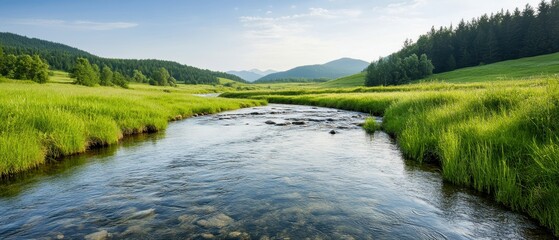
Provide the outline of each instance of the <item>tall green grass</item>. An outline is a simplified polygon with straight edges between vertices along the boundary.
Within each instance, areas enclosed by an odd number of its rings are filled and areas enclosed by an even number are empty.
[[[188,91],[180,88],[170,90],[151,88],[131,90],[103,87],[92,88],[67,84],[50,83],[41,85],[26,81],[18,81],[4,80],[0,85],[0,171],[0,175],[5,176],[23,171],[45,163],[46,159],[83,152],[92,147],[114,144],[125,135],[162,130],[166,128],[168,121],[179,119],[202,113],[211,113],[265,104],[265,101],[209,98],[197,97],[184,93]]]
[[[303,104],[354,110],[384,116],[383,129],[396,137],[402,152],[407,158],[422,162],[434,162],[441,165],[443,179],[456,184],[470,186],[480,191],[492,194],[496,200],[514,209],[526,212],[559,234],[559,78],[554,77],[531,81],[511,81],[507,84],[475,83],[472,87],[462,83],[458,87],[442,87],[437,90],[427,90],[420,84],[416,86],[415,91],[390,91],[401,87],[389,87],[383,92],[361,93],[326,93],[314,94],[313,90],[303,91],[295,95],[288,95],[244,93],[248,97],[281,103]],[[429,89],[437,89],[435,82]],[[450,83],[440,83],[446,86]],[[408,90],[414,87],[408,85]]]

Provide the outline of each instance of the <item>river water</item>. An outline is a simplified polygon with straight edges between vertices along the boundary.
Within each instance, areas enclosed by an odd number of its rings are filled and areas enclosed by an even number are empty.
[[[63,159],[0,184],[0,239],[7,239],[126,239],[201,239],[205,238],[260,239],[470,239],[488,238],[509,239],[547,239],[553,236],[524,215],[507,210],[484,196],[443,182],[437,167],[421,166],[404,160],[393,140],[383,132],[368,135],[357,124],[364,121],[366,114],[323,108],[273,104],[268,106],[227,112],[216,115],[198,117],[172,123],[165,132],[128,138],[118,145]]]

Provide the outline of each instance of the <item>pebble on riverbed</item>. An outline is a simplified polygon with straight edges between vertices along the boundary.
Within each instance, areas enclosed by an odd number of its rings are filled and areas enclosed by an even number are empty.
[[[204,233],[200,235],[202,236],[201,237],[204,239],[214,239],[215,237],[216,236],[211,233]]]
[[[104,240],[111,236],[110,235],[107,230],[102,230],[100,231],[86,235],[84,238],[87,240]]]
[[[141,219],[155,215],[155,209],[151,208],[152,209],[142,210],[144,211],[139,211],[131,215],[128,219]]]
[[[203,227],[208,228],[214,228],[212,227],[218,228],[222,228],[234,222],[234,220],[230,217],[222,213],[219,214],[208,219],[205,219],[197,221],[196,224]]]
[[[227,236],[228,238],[233,239],[240,239],[244,240],[246,239],[250,239],[250,237],[248,233],[247,233],[236,231],[232,232],[230,232]]]

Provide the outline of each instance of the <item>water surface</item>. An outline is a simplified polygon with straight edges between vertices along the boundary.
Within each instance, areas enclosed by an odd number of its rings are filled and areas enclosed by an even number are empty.
[[[332,109],[285,105],[272,105],[189,119],[169,124],[167,132],[130,138],[118,145],[65,159],[0,184],[0,239],[58,238],[167,239],[211,238],[264,239],[475,239],[483,238],[516,239],[552,238],[549,232],[524,215],[512,212],[496,204],[487,197],[444,183],[436,167],[421,167],[403,159],[396,144],[384,133],[367,134],[356,124],[364,122],[364,114]]]

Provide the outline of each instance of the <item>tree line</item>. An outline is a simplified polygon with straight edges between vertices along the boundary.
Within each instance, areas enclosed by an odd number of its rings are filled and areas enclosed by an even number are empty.
[[[75,78],[74,84],[89,86],[94,86],[98,84],[102,86],[119,86],[124,88],[128,88],[128,83],[132,81],[140,83],[149,83],[150,85],[167,86],[176,86],[176,81],[164,67],[160,68],[154,73],[153,78],[148,78],[140,70],[134,70],[132,77],[125,76],[121,72],[112,70],[109,66],[105,65],[101,68],[96,64],[91,64],[87,58],[77,58],[74,68],[71,71],[71,77]]]
[[[24,80],[31,80],[40,83],[46,83],[49,78],[49,66],[46,60],[42,59],[39,55],[33,55],[33,56],[26,54],[17,55],[11,54],[7,54],[5,55],[2,49],[2,46],[0,46],[0,76],[4,76],[8,78]]]
[[[501,61],[552,53],[559,51],[559,0],[551,0],[551,2],[541,1],[536,9],[527,4],[522,11],[517,8],[512,12],[502,10],[496,13],[486,14],[468,21],[461,20],[457,26],[433,28],[426,34],[420,36],[416,42],[407,39],[403,47],[397,54],[401,56],[418,55],[425,54],[430,57],[435,68],[434,73],[450,71],[459,68],[481,65]]]
[[[559,51],[559,0],[552,0],[551,2],[541,1],[536,11],[531,5],[526,5],[522,11],[517,8],[512,12],[503,10],[489,15],[485,14],[470,21],[461,20],[457,26],[441,27],[436,30],[433,26],[428,33],[420,36],[415,43],[410,39],[405,41],[402,49],[395,53],[370,64],[367,71],[365,84],[369,86],[378,85],[393,85],[406,83],[414,80],[423,78],[433,73],[447,72],[460,68],[487,64],[501,61],[552,53]]]
[[[213,71],[189,66],[170,61],[157,60],[153,59],[138,60],[134,59],[116,59],[102,58],[81,50],[61,44],[33,38],[29,38],[15,34],[9,33],[0,33],[0,44],[3,44],[5,52],[17,55],[25,54],[34,55],[38,55],[47,61],[53,69],[61,70],[69,72],[73,70],[76,63],[76,59],[81,58],[87,59],[90,64],[94,64],[98,66],[107,66],[115,72],[118,72],[129,79],[133,78],[137,70],[147,77],[154,80],[161,76],[161,68],[165,68],[169,74],[176,82],[180,82],[188,84],[219,84],[218,77],[225,78],[240,82],[246,82],[240,77],[222,72]]]
[[[369,86],[388,85],[395,85],[407,83],[411,81],[423,78],[432,74],[434,67],[432,63],[428,58],[426,54],[422,54],[419,58],[415,53],[407,57],[403,58],[397,54],[393,54],[388,57],[380,59],[376,62],[371,63],[366,70],[367,74],[366,73],[365,85]]]

